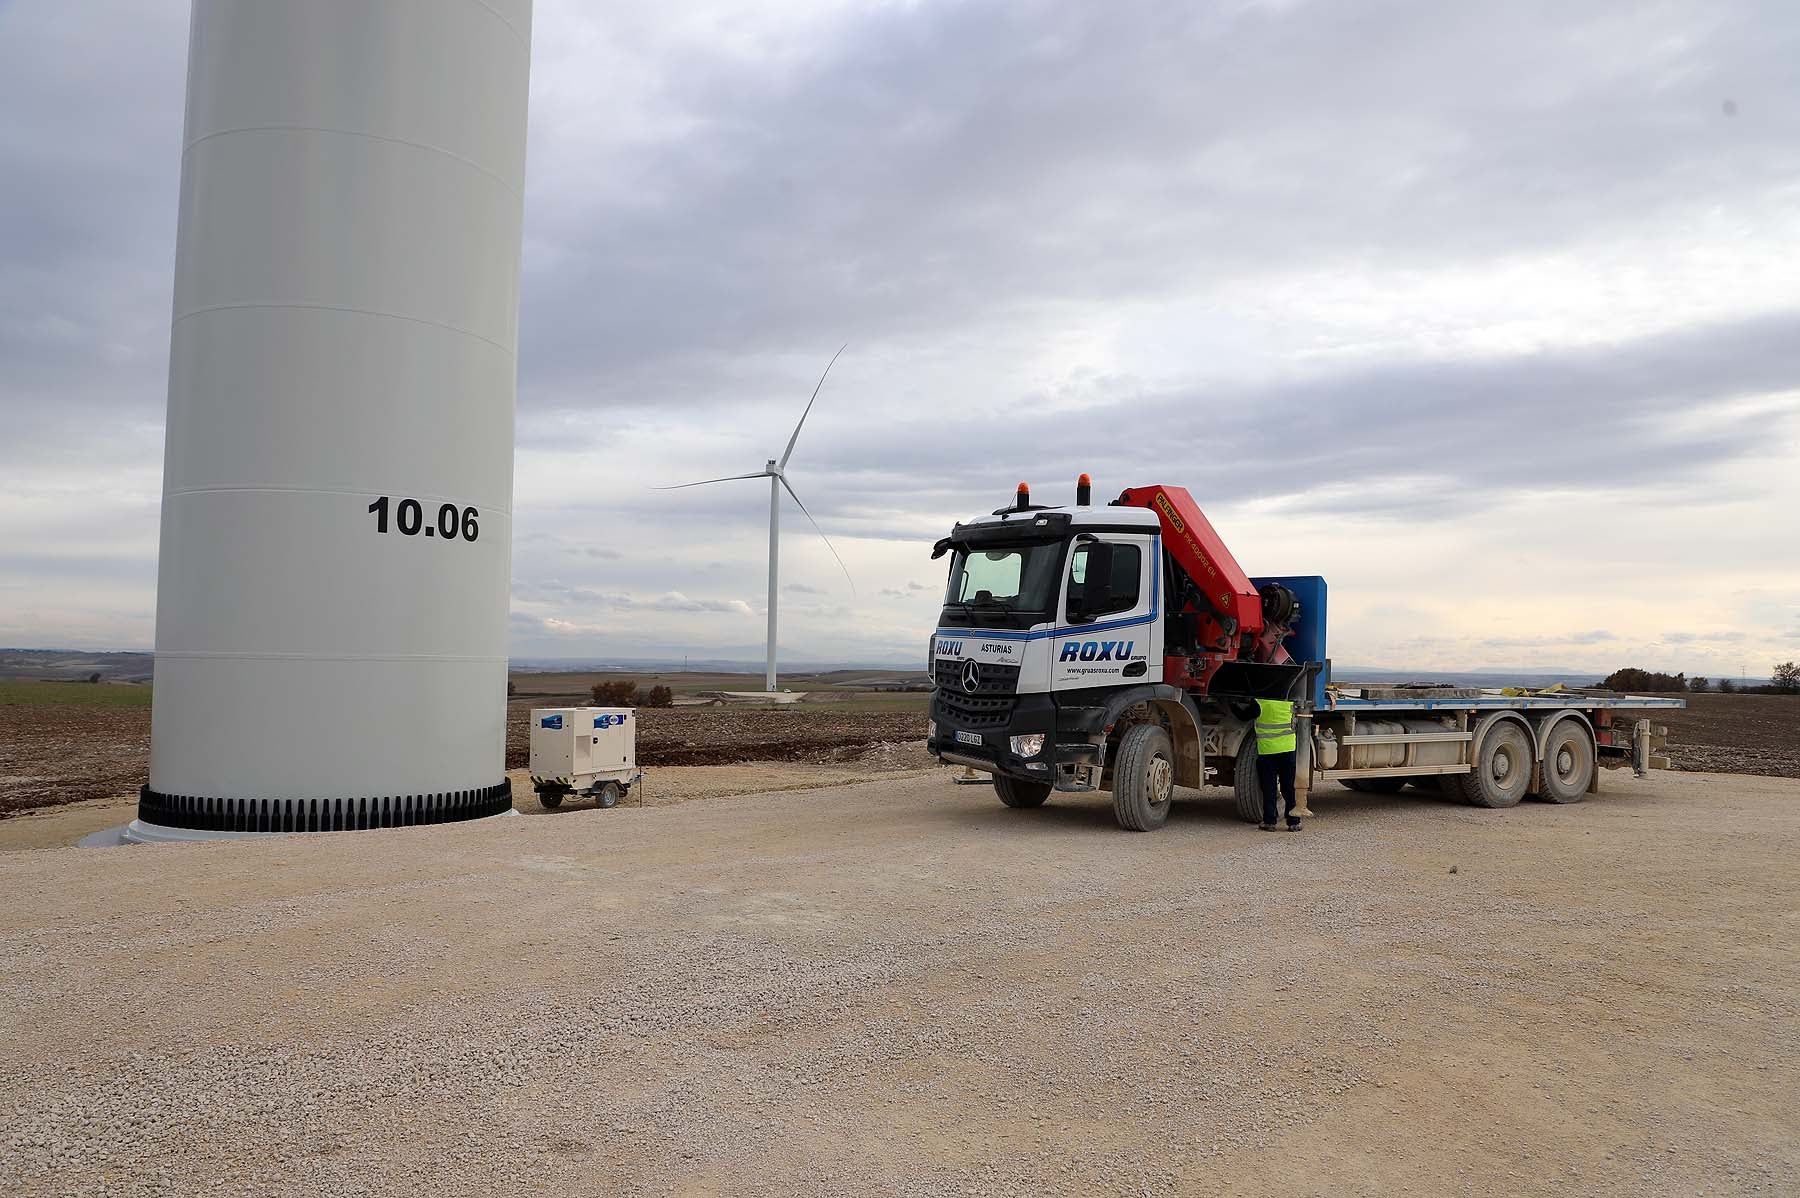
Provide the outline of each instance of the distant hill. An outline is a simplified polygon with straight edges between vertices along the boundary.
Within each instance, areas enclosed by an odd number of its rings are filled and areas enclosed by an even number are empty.
[[[125,682],[149,682],[152,675],[153,656],[145,652],[100,652],[71,650],[12,649],[0,648],[0,679],[80,680],[99,672],[106,681]]]
[[[83,679],[98,671],[108,681],[149,682],[152,675],[152,654],[144,652],[99,652],[75,650],[0,649],[0,678]],[[1487,668],[1469,671],[1410,670],[1334,664],[1332,680],[1345,684],[1438,683],[1465,687],[1532,686],[1594,686],[1602,676],[1599,672],[1576,672],[1565,669],[1511,669]],[[620,672],[637,674],[689,672],[699,674],[762,675],[763,661],[696,657],[686,658],[630,659],[610,658],[514,658],[509,667],[516,673]],[[917,664],[888,661],[838,662],[783,658],[781,665],[783,675],[816,674],[856,671],[886,676],[924,672],[923,654]]]
[[[0,648],[0,679],[81,680],[99,672],[106,681],[151,682],[154,655],[147,652],[98,652],[94,651]],[[515,673],[682,673],[762,676],[764,664],[760,659],[751,661],[695,657],[688,659],[635,660],[627,659],[570,659],[516,658],[509,665]],[[780,666],[784,675],[868,672],[883,678],[899,673],[924,673],[923,661],[911,669],[891,663],[850,663],[783,659]]]

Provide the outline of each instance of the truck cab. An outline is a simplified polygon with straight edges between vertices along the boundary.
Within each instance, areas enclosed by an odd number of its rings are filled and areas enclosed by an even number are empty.
[[[929,648],[934,689],[927,745],[940,759],[993,774],[1001,799],[1011,806],[1039,806],[1053,790],[1092,792],[1112,780],[1112,758],[1122,747],[1113,733],[1126,716],[1158,725],[1163,734],[1150,749],[1167,767],[1156,771],[1137,823],[1160,824],[1173,784],[1200,785],[1204,770],[1201,711],[1190,694],[1165,680],[1165,656],[1172,622],[1166,601],[1173,578],[1163,547],[1163,518],[1153,509],[1129,505],[1036,507],[1023,487],[1014,506],[960,524],[936,546],[935,556],[950,558],[945,598]]]

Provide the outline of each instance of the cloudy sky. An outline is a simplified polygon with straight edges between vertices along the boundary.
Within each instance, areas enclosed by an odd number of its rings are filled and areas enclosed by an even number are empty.
[[[1218,3],[589,3],[537,0],[518,399],[513,608],[515,656],[759,656],[762,633],[767,495],[753,482],[658,495],[652,485],[753,470],[778,453],[826,359],[847,342],[791,463],[791,478],[855,575],[855,593],[791,503],[786,514],[782,645],[795,660],[918,660],[943,576],[928,547],[957,518],[1000,505],[1021,477],[1054,499],[1087,469],[1102,492],[1158,480],[1189,486],[1250,573],[1322,573],[1331,580],[1333,657],[1342,662],[1422,668],[1645,666],[1731,676],[1800,655],[1800,8],[1787,0],[1475,5],[1426,0],[1234,0]],[[0,527],[0,646],[150,647],[188,6],[173,0],[0,0]]]

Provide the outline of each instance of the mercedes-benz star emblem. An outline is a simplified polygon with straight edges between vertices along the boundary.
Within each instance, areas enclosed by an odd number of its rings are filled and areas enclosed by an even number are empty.
[[[980,679],[980,670],[977,662],[971,660],[965,662],[962,670],[961,679],[965,692],[972,694],[977,691]]]

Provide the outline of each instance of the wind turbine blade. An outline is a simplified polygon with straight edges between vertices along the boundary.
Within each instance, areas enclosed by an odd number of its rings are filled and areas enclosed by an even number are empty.
[[[769,477],[767,470],[749,474],[712,479],[669,486],[658,486],[651,489],[665,490],[680,489],[721,482]]]
[[[781,485],[799,507],[838,562],[852,588],[853,594],[856,594],[856,586],[846,566],[828,538],[784,476],[778,476]]]
[[[832,366],[847,346],[846,342],[828,363],[796,427],[778,464],[778,469],[785,467],[793,451],[802,427]]]

